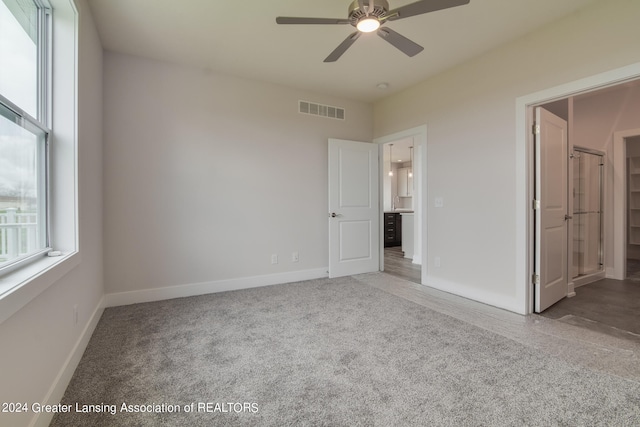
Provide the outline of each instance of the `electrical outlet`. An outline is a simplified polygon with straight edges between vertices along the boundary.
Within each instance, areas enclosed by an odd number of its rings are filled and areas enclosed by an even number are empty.
[[[299,253],[298,251],[294,251],[292,254],[292,262],[299,262]]]
[[[276,254],[272,254],[271,257],[271,264],[278,264],[278,255]]]
[[[434,260],[434,266],[437,267],[441,267],[441,258],[439,257],[435,257]]]
[[[444,206],[444,201],[442,197],[436,197],[434,200],[434,207],[439,208],[445,207]]]

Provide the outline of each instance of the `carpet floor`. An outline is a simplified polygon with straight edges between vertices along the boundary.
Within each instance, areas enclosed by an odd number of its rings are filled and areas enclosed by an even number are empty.
[[[362,426],[578,426],[583,425],[640,426],[640,382],[571,364],[491,332],[348,278],[325,279],[106,309],[61,402],[79,409],[93,405],[86,414],[75,410],[54,416],[51,426],[277,426],[300,425]]]

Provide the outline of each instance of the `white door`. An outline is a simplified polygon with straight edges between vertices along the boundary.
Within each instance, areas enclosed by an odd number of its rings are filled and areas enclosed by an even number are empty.
[[[568,251],[567,240],[568,232],[568,199],[567,195],[568,181],[568,155],[567,122],[542,108],[538,107],[536,113],[535,145],[536,157],[536,199],[539,203],[539,208],[535,210],[536,247],[535,260],[535,269],[538,276],[535,285],[535,312],[540,313],[567,295],[568,275],[567,255]]]
[[[378,144],[329,139],[329,277],[336,277],[371,272],[379,270],[379,219],[378,166]]]

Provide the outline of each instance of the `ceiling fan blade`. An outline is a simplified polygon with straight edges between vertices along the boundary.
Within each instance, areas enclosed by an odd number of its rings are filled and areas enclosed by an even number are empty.
[[[360,37],[361,33],[357,31],[348,36],[323,62],[333,62],[337,61],[352,44]]]
[[[381,28],[376,32],[379,36],[397,48],[410,57],[414,56],[421,52],[424,48],[412,41],[387,27],[383,27],[385,28]]]
[[[348,24],[351,22],[346,19],[324,18],[318,18],[296,17],[276,17],[276,24],[324,24],[328,25],[339,24]]]
[[[385,15],[385,20],[392,21],[440,10],[463,5],[468,4],[471,0],[423,0],[406,5],[390,11]]]

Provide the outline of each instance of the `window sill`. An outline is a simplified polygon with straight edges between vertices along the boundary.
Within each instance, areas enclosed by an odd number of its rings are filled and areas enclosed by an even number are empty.
[[[80,263],[80,254],[76,251],[57,257],[44,257],[40,260],[36,261],[17,270],[0,277],[0,324],[6,320],[25,306],[49,287],[65,275]]]

